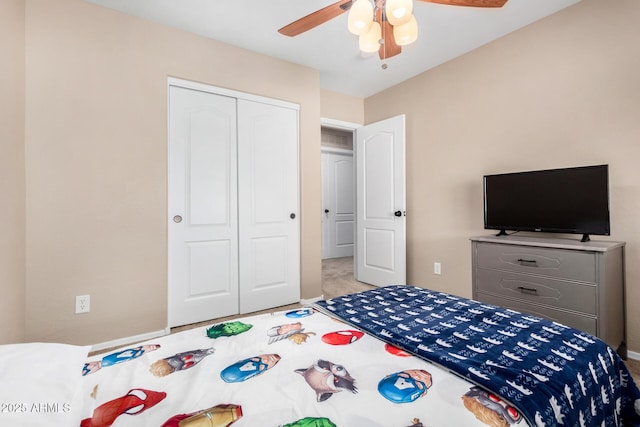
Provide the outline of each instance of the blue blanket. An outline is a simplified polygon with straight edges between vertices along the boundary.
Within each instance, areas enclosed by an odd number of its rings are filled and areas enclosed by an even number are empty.
[[[417,287],[399,285],[380,288],[316,303],[315,307],[385,341],[441,366],[500,396],[517,408],[532,426],[639,426],[640,418],[634,407],[636,401],[640,402],[640,392],[620,357],[605,343],[589,334],[554,322],[507,309]]]

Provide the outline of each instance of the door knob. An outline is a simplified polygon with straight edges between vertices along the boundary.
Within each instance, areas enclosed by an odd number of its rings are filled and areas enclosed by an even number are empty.
[[[402,212],[398,210],[399,211],[397,211],[393,214],[397,217],[401,217],[402,216]]]
[[[329,209],[325,209],[324,211],[325,213],[329,213]]]
[[[178,215],[176,215],[173,217],[173,221],[176,223],[178,223],[182,222],[182,216]]]
[[[290,216],[291,219],[295,219],[296,216],[295,213],[291,213]]]

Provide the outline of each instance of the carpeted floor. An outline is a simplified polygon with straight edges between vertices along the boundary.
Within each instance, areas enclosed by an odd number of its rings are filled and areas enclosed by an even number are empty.
[[[336,258],[326,259],[322,261],[322,287],[324,298],[329,299],[338,296],[376,288],[374,286],[364,283],[356,281],[354,277],[354,261],[353,257]]]
[[[627,358],[626,362],[625,363],[636,383],[640,388],[640,360],[638,360]]]

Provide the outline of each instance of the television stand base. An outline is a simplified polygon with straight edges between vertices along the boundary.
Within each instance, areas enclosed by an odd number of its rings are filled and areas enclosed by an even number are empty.
[[[583,234],[581,241],[582,242],[586,242],[590,241],[590,238],[588,234]]]

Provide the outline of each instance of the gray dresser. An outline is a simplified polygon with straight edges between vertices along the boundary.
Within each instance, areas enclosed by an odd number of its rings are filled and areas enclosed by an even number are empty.
[[[625,303],[624,242],[598,241],[581,242],[578,237],[574,240],[509,235],[511,236],[485,236],[472,238],[472,282],[474,299],[550,319],[595,335],[617,350],[622,357],[626,359]]]

